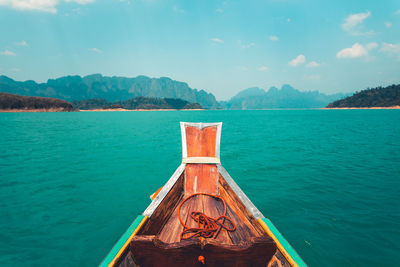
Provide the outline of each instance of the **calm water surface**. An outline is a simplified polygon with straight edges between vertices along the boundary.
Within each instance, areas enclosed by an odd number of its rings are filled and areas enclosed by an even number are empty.
[[[396,266],[400,261],[400,110],[272,110],[268,111],[205,111],[46,113],[0,113],[0,266],[97,266],[133,219],[150,204],[149,195],[164,184],[181,162],[179,121],[223,122],[221,150],[221,158],[224,166],[253,202],[277,227],[310,266]]]

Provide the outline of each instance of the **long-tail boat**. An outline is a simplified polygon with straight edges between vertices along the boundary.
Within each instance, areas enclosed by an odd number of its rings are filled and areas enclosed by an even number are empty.
[[[275,227],[252,203],[222,166],[220,162],[220,142],[222,123],[193,123],[181,122],[182,146],[182,163],[163,187],[151,195],[152,201],[143,214],[138,216],[104,259],[100,266],[138,266],[142,267],[151,266],[266,266],[270,267],[307,266],[304,262]]]

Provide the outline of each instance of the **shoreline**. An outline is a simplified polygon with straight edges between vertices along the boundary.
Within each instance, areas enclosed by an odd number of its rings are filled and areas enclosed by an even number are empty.
[[[323,110],[340,110],[357,109],[400,109],[400,106],[391,106],[389,107],[343,107],[327,108],[320,108]]]
[[[0,109],[0,113],[10,113],[27,112],[76,112],[80,110],[66,110],[59,108],[55,108],[53,109]]]
[[[52,109],[10,109],[4,110],[6,109],[0,109],[0,113],[11,113],[34,112],[119,112],[123,112],[146,111],[203,111],[206,109],[127,109],[120,108],[116,109],[102,109],[80,110],[74,110]],[[390,107],[347,107],[325,108],[305,108],[305,110],[313,109],[318,110],[352,110],[373,109],[377,110],[390,109],[400,109],[400,106],[392,106]],[[289,110],[287,109],[261,109],[264,110]]]
[[[202,111],[206,109],[128,109],[118,108],[116,109],[96,109],[84,110],[80,110],[78,111],[85,112],[100,112],[113,111],[111,112],[120,111],[129,111],[127,112],[136,111]]]
[[[202,111],[206,109],[136,109],[132,110],[128,109],[124,109],[120,108],[121,109],[101,109],[81,110],[69,110],[71,111],[60,109],[0,109],[0,113],[12,113],[33,112],[102,112],[113,111],[111,112],[120,111]]]

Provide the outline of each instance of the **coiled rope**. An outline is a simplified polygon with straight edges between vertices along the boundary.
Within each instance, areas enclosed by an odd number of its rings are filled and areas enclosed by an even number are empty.
[[[227,206],[224,200],[220,197],[215,195],[204,193],[196,193],[189,196],[181,202],[178,208],[178,217],[181,224],[184,228],[181,234],[181,239],[189,239],[193,237],[213,238],[215,239],[223,228],[227,231],[232,232],[236,230],[236,226],[232,220],[226,215],[227,210]],[[217,218],[212,218],[201,212],[197,211],[191,212],[190,217],[198,223],[198,227],[190,227],[184,223],[182,219],[180,214],[182,205],[193,197],[199,195],[203,195],[208,196],[221,201],[224,206],[224,210],[223,214]],[[225,225],[225,219],[233,226],[230,228]]]

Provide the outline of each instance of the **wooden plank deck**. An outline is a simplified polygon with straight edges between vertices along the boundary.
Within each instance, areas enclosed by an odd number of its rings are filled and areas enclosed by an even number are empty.
[[[249,218],[234,200],[226,191],[222,185],[219,185],[219,192],[221,197],[225,200],[227,207],[227,215],[236,225],[236,231],[230,232],[222,229],[215,240],[225,244],[237,244],[246,243],[253,237],[258,237],[266,234],[264,231],[258,227],[258,223],[253,219]],[[190,227],[197,227],[197,223],[190,217],[191,212],[196,211],[202,212],[208,216],[213,218],[217,218],[223,214],[223,204],[221,201],[205,195],[197,195],[187,201],[182,207],[181,212],[181,216],[184,222]],[[178,218],[178,206],[177,206],[170,217],[159,234],[158,233],[158,238],[165,243],[173,243],[181,241],[181,235],[183,228]],[[182,201],[189,194],[185,194],[185,196],[179,200]],[[226,222],[227,226],[230,222]],[[252,223],[255,221],[255,225]]]

